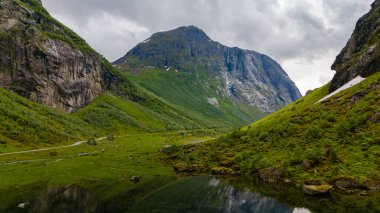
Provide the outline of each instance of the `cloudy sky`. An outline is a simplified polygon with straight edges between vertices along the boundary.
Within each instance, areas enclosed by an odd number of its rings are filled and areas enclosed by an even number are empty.
[[[115,60],[122,56],[130,49],[156,32],[169,30],[182,26],[194,25],[202,29],[214,40],[231,47],[235,46],[260,52],[268,55],[279,62],[295,82],[303,94],[308,90],[321,86],[331,80],[334,73],[330,67],[336,56],[345,45],[355,26],[356,21],[364,14],[369,11],[372,0],[106,0],[43,0],[43,4],[53,16],[86,39],[89,44],[111,61]]]

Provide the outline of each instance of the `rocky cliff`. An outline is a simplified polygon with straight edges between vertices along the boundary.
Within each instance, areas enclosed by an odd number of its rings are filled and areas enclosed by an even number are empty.
[[[380,1],[376,0],[372,5],[372,10],[361,18],[360,18],[352,35],[345,47],[337,57],[332,67],[333,70],[336,70],[336,74],[333,79],[330,89],[331,92],[337,89],[357,76],[367,77],[376,72],[380,71]]]
[[[262,111],[267,112],[272,112],[298,99],[301,95],[298,89],[278,63],[266,55],[255,52],[234,47],[230,48],[212,40],[201,30],[193,26],[181,27],[172,31],[156,33],[149,38],[132,49],[125,56],[113,63],[119,66],[133,70],[137,70],[145,67],[155,67],[167,70],[173,70],[196,75],[198,80],[200,76],[209,76],[209,81],[205,81],[205,84],[212,85],[211,81],[217,81],[216,87],[211,89],[220,95],[234,101],[257,107]]]
[[[13,91],[33,101],[41,103],[52,107],[64,112],[72,112],[88,104],[97,97],[105,90],[111,87],[118,81],[114,74],[107,67],[107,62],[103,58],[87,45],[85,41],[57,21],[50,17],[48,13],[42,6],[39,1],[33,0],[2,0],[0,3],[0,86]]]

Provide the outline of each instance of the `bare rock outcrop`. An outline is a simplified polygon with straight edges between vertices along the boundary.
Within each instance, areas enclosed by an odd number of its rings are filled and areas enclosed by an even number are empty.
[[[86,44],[86,42],[73,32],[52,18],[37,0],[24,0],[19,2],[10,0],[1,0],[0,6],[0,86],[14,92],[36,102],[52,107],[64,112],[73,112],[87,105],[104,91],[117,84],[118,79],[112,72],[107,64],[108,62]]]

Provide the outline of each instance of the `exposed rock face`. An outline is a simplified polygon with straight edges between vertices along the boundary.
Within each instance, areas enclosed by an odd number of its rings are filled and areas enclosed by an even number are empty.
[[[23,4],[18,4],[17,2],[9,0],[2,0],[0,5],[0,86],[13,91],[31,100],[57,109],[64,112],[72,112],[88,104],[97,97],[105,90],[111,87],[117,80],[110,70],[105,67],[103,59],[93,50],[78,36],[49,16],[37,0],[23,0]]]
[[[181,27],[172,31],[156,33],[146,40],[139,44],[125,55],[125,56],[113,63],[119,66],[133,69],[137,69],[145,67],[156,67],[164,69],[172,69],[190,73],[195,73],[200,76],[208,75],[213,81],[217,80],[219,86],[215,89],[219,94],[232,100],[237,101],[254,106],[265,112],[272,112],[298,99],[301,95],[298,89],[278,63],[267,56],[256,52],[237,48],[232,48],[224,46],[217,42],[213,41],[201,30],[193,26]]]
[[[353,33],[346,46],[337,57],[332,67],[333,70],[336,70],[336,74],[333,79],[331,84],[330,91],[334,91],[359,75],[363,77],[367,77],[380,70],[380,1],[376,0],[372,5],[371,11],[367,14],[360,18]]]

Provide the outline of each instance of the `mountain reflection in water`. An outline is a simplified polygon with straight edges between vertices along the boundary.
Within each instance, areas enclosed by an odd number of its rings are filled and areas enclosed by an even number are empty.
[[[265,213],[269,212],[278,213],[290,213],[294,212],[301,213],[305,213],[310,212],[306,209],[302,208],[294,208],[279,202],[273,198],[262,196],[258,193],[252,192],[247,189],[240,190],[228,184],[227,181],[221,180],[211,177],[204,176],[202,177],[194,177],[165,181],[152,179],[144,183],[138,184],[132,189],[106,197],[102,197],[93,195],[83,188],[77,185],[73,185],[54,187],[48,188],[42,191],[34,193],[29,199],[20,200],[8,207],[7,212],[17,212],[66,213],[83,212],[87,213],[98,212],[162,212],[168,213],[175,212],[242,212]]]

